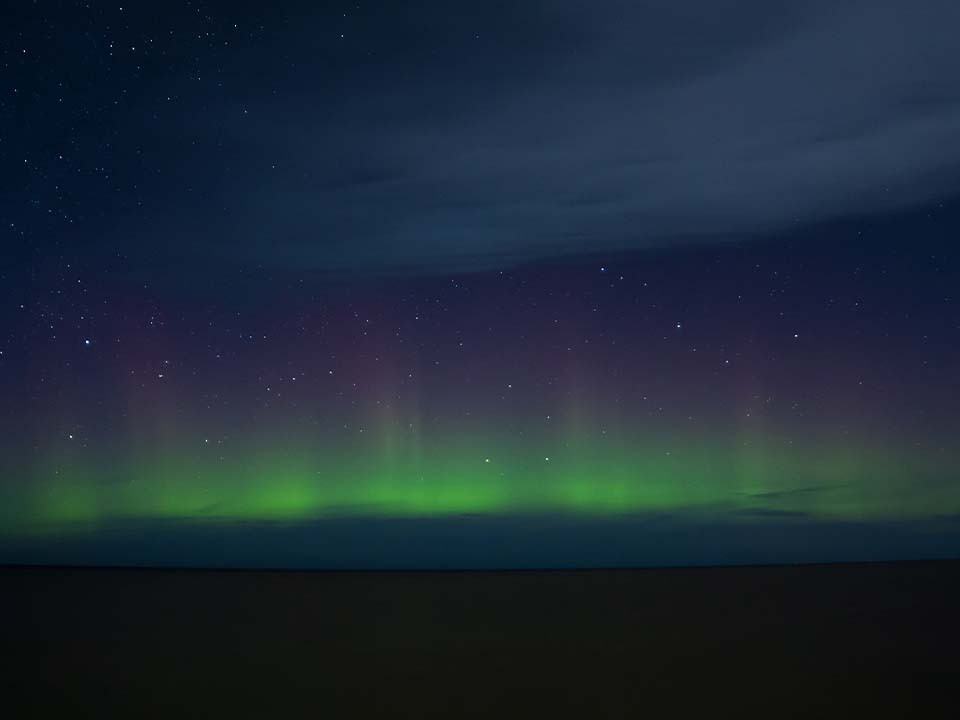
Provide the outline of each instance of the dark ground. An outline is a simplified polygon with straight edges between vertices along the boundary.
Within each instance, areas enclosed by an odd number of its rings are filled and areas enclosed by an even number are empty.
[[[640,715],[710,717],[954,717],[960,698],[960,562],[612,571],[384,573],[0,568],[0,608],[3,620],[3,717],[369,717],[624,717]]]

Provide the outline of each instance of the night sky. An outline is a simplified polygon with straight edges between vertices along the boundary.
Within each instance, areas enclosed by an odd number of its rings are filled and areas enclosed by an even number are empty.
[[[335,3],[171,2],[159,3],[15,2],[4,8],[0,52],[0,562],[347,568],[550,567],[860,560],[960,557],[960,42],[960,5],[953,0],[736,0]]]

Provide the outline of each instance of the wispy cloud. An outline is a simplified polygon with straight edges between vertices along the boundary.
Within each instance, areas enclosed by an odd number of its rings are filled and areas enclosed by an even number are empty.
[[[402,46],[383,59],[338,67],[341,79],[293,89],[243,95],[229,119],[187,109],[181,119],[191,133],[208,133],[276,167],[267,174],[224,173],[215,188],[233,211],[162,230],[177,250],[221,250],[228,246],[240,260],[317,269],[466,269],[555,255],[661,246],[692,238],[707,241],[769,233],[850,214],[883,212],[922,203],[955,190],[960,168],[960,48],[960,4],[946,0],[876,0],[839,3],[676,2],[613,3],[600,14],[581,2],[543,3],[512,11],[511,26],[489,23],[490,44],[443,46],[444,60]],[[331,71],[318,61],[318,77]]]

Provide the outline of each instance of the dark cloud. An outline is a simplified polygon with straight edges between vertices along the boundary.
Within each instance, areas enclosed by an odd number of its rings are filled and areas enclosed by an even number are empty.
[[[739,493],[745,496],[760,500],[787,500],[835,491],[848,486],[844,485],[822,485],[820,486],[813,486],[793,488],[784,490],[768,491],[748,493]]]
[[[960,156],[960,55],[960,5],[950,0],[863,0],[802,3],[687,0],[591,3],[571,1],[531,3],[416,3],[349,14],[305,7],[268,20],[263,40],[218,52],[215,91],[189,73],[157,79],[155,89],[133,101],[118,123],[145,126],[128,180],[137,182],[150,216],[110,209],[101,238],[112,249],[120,236],[152,239],[174,255],[233,257],[241,263],[315,269],[469,269],[556,255],[622,250],[774,233],[843,216],[886,212],[932,200],[955,190]],[[169,94],[176,100],[157,111],[157,96]]]
[[[797,518],[810,518],[811,514],[801,511],[796,511],[767,508],[760,508],[747,508],[736,511],[736,515],[757,517],[764,518],[778,518],[782,519]]]
[[[0,545],[0,561],[7,564],[72,564],[85,565],[371,569],[446,569],[559,568],[860,561],[955,558],[960,536],[956,528],[933,534],[923,522],[829,522],[805,516],[758,512],[746,523],[691,517],[683,513],[656,516],[655,521],[642,514],[603,519],[566,516],[487,516],[436,518],[330,518],[315,523],[226,523],[134,521],[108,523],[100,532],[45,536]]]

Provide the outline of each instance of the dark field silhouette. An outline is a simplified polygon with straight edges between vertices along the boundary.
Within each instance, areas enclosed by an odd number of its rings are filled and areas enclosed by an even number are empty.
[[[5,568],[0,573],[4,634],[3,706],[6,717],[628,717],[653,712],[660,716],[854,717],[952,717],[958,673],[960,562],[629,570],[478,572],[314,572]]]

